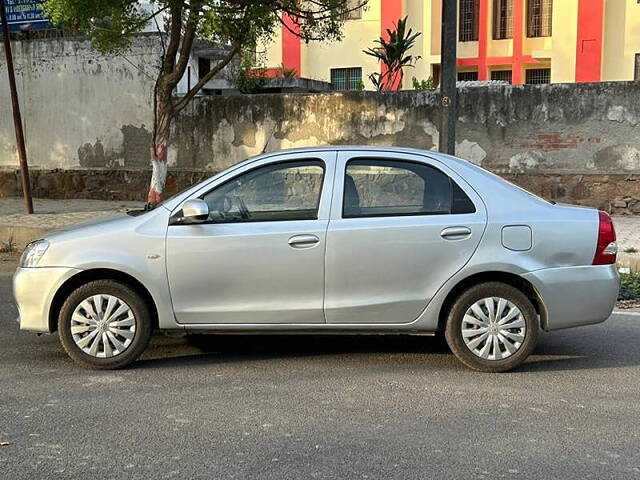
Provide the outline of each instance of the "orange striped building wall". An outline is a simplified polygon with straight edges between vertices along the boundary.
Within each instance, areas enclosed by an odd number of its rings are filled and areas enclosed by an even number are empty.
[[[640,72],[640,4],[635,0],[446,0],[458,2],[459,15],[458,30],[458,73],[460,80],[505,80],[515,84],[613,81],[638,79]],[[440,21],[442,0],[370,0],[365,8],[353,13],[344,26],[344,39],[339,42],[312,42],[306,45],[284,27],[272,44],[265,46],[267,67],[283,66],[295,69],[299,76],[333,83],[336,89],[373,88],[367,76],[382,69],[373,58],[361,52],[368,47],[400,18],[406,16],[413,30],[423,32],[411,53],[420,57],[414,68],[406,70],[404,81],[398,88],[411,88],[411,77],[421,80],[431,77],[438,81],[440,61]],[[359,0],[347,0],[357,5]]]

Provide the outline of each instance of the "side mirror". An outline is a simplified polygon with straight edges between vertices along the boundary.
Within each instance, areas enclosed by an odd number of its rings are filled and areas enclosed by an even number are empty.
[[[189,199],[184,202],[182,206],[182,211],[183,219],[189,221],[202,221],[207,220],[209,215],[209,211],[208,204],[204,201],[200,199]]]

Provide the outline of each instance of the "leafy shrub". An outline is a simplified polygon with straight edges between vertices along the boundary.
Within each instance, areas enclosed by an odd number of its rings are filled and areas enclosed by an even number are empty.
[[[435,83],[431,75],[428,79],[424,80],[419,80],[415,77],[412,78],[413,88],[416,90],[429,90],[434,89],[436,88]]]
[[[1,241],[0,244],[0,253],[10,253],[16,251],[15,244],[12,237],[7,241]]]
[[[640,299],[640,273],[631,273],[627,274],[621,274],[620,277],[621,281],[621,285],[619,297],[620,300],[635,300]]]

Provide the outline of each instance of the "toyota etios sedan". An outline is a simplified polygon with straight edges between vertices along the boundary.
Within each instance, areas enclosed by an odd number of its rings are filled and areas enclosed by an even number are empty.
[[[53,233],[28,245],[14,278],[14,293],[18,304],[21,329],[39,332],[58,332],[63,346],[71,358],[88,368],[111,369],[129,365],[143,352],[154,329],[191,332],[256,333],[432,334],[443,330],[451,350],[467,367],[486,372],[506,371],[522,363],[534,349],[539,329],[548,331],[602,322],[610,316],[618,293],[615,233],[610,216],[594,209],[551,204],[464,160],[432,152],[395,148],[332,147],[284,151],[252,158],[194,186],[150,210],[132,211],[117,217]]]

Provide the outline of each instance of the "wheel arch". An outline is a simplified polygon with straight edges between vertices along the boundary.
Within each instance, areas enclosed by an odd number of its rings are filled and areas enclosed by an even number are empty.
[[[460,294],[471,287],[485,282],[496,281],[510,285],[516,288],[526,295],[533,305],[540,319],[540,324],[543,329],[547,331],[547,313],[541,296],[534,286],[530,282],[519,275],[513,273],[501,271],[486,271],[473,274],[461,280],[450,290],[442,304],[439,315],[438,322],[438,330],[441,331],[445,329],[448,314],[453,304]]]
[[[140,294],[149,308],[152,318],[153,328],[157,329],[159,325],[159,319],[157,306],[152,296],[147,288],[136,278],[128,274],[118,270],[106,268],[96,268],[94,269],[84,270],[71,277],[60,286],[53,297],[49,311],[49,329],[51,333],[57,330],[58,319],[60,311],[67,297],[77,288],[89,282],[96,280],[112,280],[117,281],[128,286]]]

